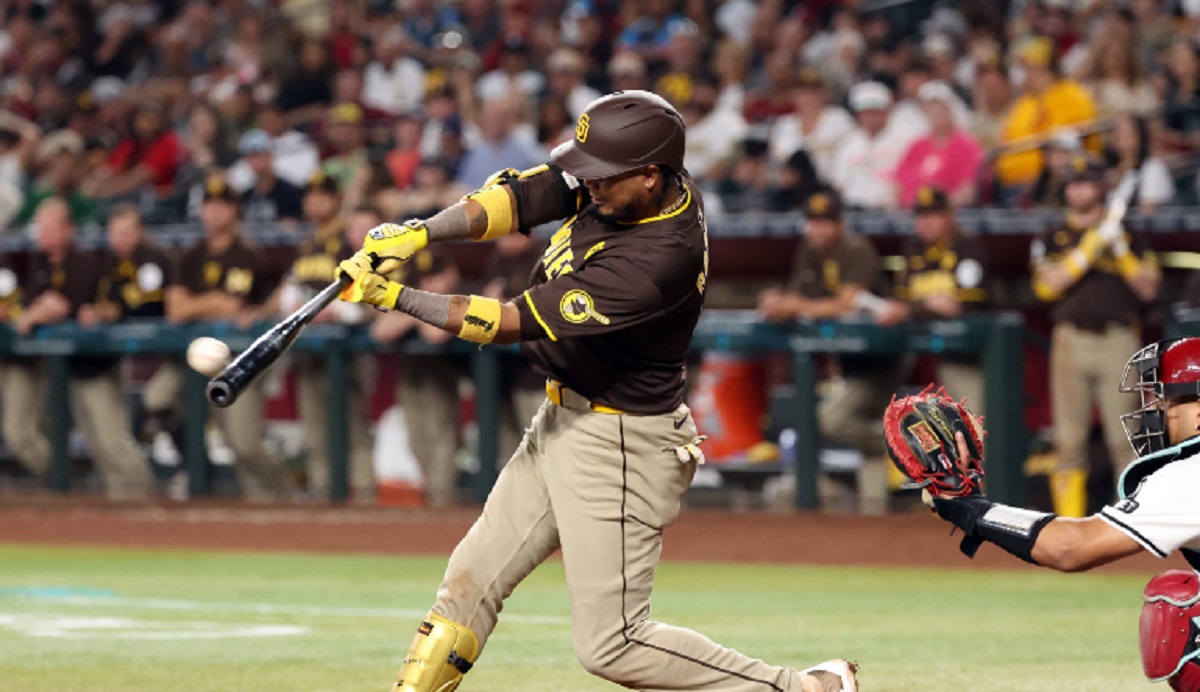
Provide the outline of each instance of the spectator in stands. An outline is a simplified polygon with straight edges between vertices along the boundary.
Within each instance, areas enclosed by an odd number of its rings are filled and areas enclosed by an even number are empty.
[[[1160,105],[1159,97],[1145,74],[1144,67],[1134,45],[1104,36],[1100,41],[1091,46],[1085,71],[1084,83],[1088,87],[1100,116],[1130,113],[1145,117],[1156,115]]]
[[[910,319],[926,320],[955,319],[986,308],[989,299],[986,250],[981,238],[963,232],[957,225],[952,201],[945,192],[936,187],[922,186],[914,196],[914,218],[917,237],[906,239],[903,251],[905,265],[896,281],[896,299],[888,301],[887,306],[875,314],[876,321],[886,326],[894,326]],[[938,361],[937,374],[940,382],[956,400],[966,398],[975,413],[985,414],[983,378],[978,355],[942,355]]]
[[[277,291],[271,318],[275,319],[291,313],[333,281],[337,263],[352,255],[371,226],[362,229],[363,219],[357,217],[354,232],[360,239],[351,245],[341,206],[341,195],[335,181],[318,172],[309,183],[304,196],[305,219],[314,227],[311,233],[297,248],[297,256],[287,276]],[[329,452],[328,420],[329,382],[325,368],[325,358],[320,354],[296,354],[293,360],[300,419],[304,426],[306,447],[307,490],[309,498],[315,500],[328,499],[332,483]],[[374,492],[371,444],[366,413],[366,390],[358,357],[350,370],[350,386],[346,393],[350,473],[350,487],[356,500],[369,502]],[[315,322],[360,323],[368,317],[361,306],[336,301],[315,317]],[[369,215],[374,227],[383,221],[376,215]]]
[[[374,60],[367,65],[364,72],[364,84],[362,97],[365,104],[393,115],[412,112],[420,107],[425,79],[425,69],[419,61],[412,57],[408,48],[409,39],[400,28],[394,27],[382,33],[374,47]]]
[[[858,314],[870,297],[880,302],[883,278],[881,260],[873,245],[863,237],[846,231],[842,219],[842,203],[835,191],[823,191],[811,195],[804,209],[806,223],[786,289],[770,289],[760,294],[757,311],[773,323],[797,319],[838,319]],[[829,394],[819,403],[818,423],[822,439],[828,442],[862,450],[866,457],[858,475],[859,512],[874,514],[886,512],[888,497],[886,470],[879,415],[907,374],[908,363],[889,358],[849,356],[840,359],[840,371],[831,372]],[[838,501],[839,487],[823,476],[818,486],[823,506],[832,509]]]
[[[923,57],[916,57],[900,73],[898,83],[898,99],[892,109],[891,119],[898,131],[907,133],[909,140],[907,145],[928,133],[929,125],[927,121],[924,107],[919,97],[920,88],[934,79],[929,62]]]
[[[422,470],[426,503],[433,507],[448,506],[456,501],[457,472],[454,459],[460,442],[458,419],[458,364],[446,354],[405,356],[395,398],[402,403],[411,449]],[[458,267],[444,247],[431,247],[419,252],[406,267],[405,283],[422,290],[453,293],[461,280]],[[391,311],[377,317],[371,328],[372,339],[380,343],[396,342],[413,332],[430,345],[445,344],[452,336],[398,311]]]
[[[108,200],[136,198],[144,193],[160,198],[170,195],[174,188],[175,176],[182,158],[183,148],[178,136],[169,128],[161,104],[145,102],[138,104],[134,112],[131,134],[120,142],[108,158],[108,169],[84,181],[81,187],[84,193],[95,198]]]
[[[752,129],[741,143],[728,166],[728,172],[716,181],[716,187],[723,211],[730,213],[742,213],[766,210],[771,197],[772,172],[768,154],[768,143],[763,132]]]
[[[857,84],[849,92],[849,104],[856,116],[858,126],[843,138],[833,156],[828,179],[841,194],[842,199],[848,206],[869,209],[894,208],[897,199],[896,180],[896,168],[905,150],[908,135],[889,125],[889,112],[892,105],[892,95],[889,89],[881,83],[868,81]]]
[[[648,61],[654,61],[661,58],[679,24],[688,20],[674,11],[675,3],[670,0],[648,0],[639,7],[641,11],[637,18],[626,26],[617,37],[615,43],[616,50],[635,52]]]
[[[536,124],[537,138],[537,143],[543,150],[550,151],[556,146],[573,138],[577,120],[571,115],[562,99],[548,94],[540,100]]]
[[[95,327],[102,319],[93,304],[98,294],[100,274],[95,262],[76,247],[68,207],[61,199],[49,198],[42,202],[35,215],[37,251],[22,286],[21,310],[12,322],[17,334],[28,335],[35,327],[75,319],[84,327]],[[106,498],[118,500],[144,499],[152,492],[152,478],[143,453],[132,437],[127,405],[121,392],[116,364],[112,359],[72,359],[69,389],[72,417],[85,436],[91,456],[102,477]],[[44,436],[47,379],[38,360],[12,359],[3,366],[3,433],[9,449],[31,472],[41,475],[50,467],[50,448]]]
[[[303,187],[320,165],[319,149],[307,136],[296,130],[288,128],[283,113],[277,104],[269,102],[260,106],[258,110],[259,128],[271,138],[272,168],[277,177],[297,187]],[[248,162],[243,158],[232,166],[228,175],[229,183],[244,191],[255,185],[256,177]]]
[[[452,205],[471,190],[452,178],[453,162],[443,159],[434,157],[422,160],[415,173],[413,183],[408,189],[385,192],[377,202],[388,218],[426,218]]]
[[[1164,59],[1165,75],[1161,137],[1165,145],[1174,151],[1188,151],[1200,145],[1200,59],[1189,38],[1180,37],[1173,42]]]
[[[1011,85],[1006,72],[1001,67],[998,60],[978,62],[972,93],[972,109],[969,121],[968,129],[985,149],[990,150],[1000,145],[1004,138],[1004,130],[1013,100]]]
[[[677,108],[681,108],[690,101],[693,87],[693,76],[702,66],[702,54],[704,47],[696,24],[690,20],[685,19],[674,25],[664,51],[665,64],[659,77],[654,84],[653,91],[665,98]]]
[[[710,71],[717,76],[719,94],[717,106],[741,113],[746,100],[745,85],[749,68],[747,51],[743,46],[733,40],[723,40],[717,44],[710,62]]]
[[[208,176],[231,165],[237,158],[236,142],[232,130],[214,107],[204,102],[198,102],[192,106],[186,120],[186,125],[179,134],[183,150],[183,164],[178,174],[177,188],[190,186],[193,182],[201,186]]]
[[[1111,168],[1108,172],[1110,182],[1115,186],[1130,176],[1137,175],[1138,180],[1134,196],[1130,203],[1131,208],[1137,207],[1144,213],[1152,213],[1159,206],[1170,203],[1175,194],[1175,185],[1169,169],[1161,158],[1151,153],[1151,138],[1147,121],[1141,117],[1127,113],[1117,116],[1105,147],[1105,157]]]
[[[644,60],[638,54],[631,52],[621,52],[613,56],[608,65],[607,72],[610,82],[612,91],[635,90],[643,90],[648,88],[647,79],[647,68]]]
[[[182,256],[172,274],[172,283],[167,287],[166,310],[168,320],[175,323],[199,321],[235,321],[244,328],[254,320],[268,290],[262,256],[241,233],[238,220],[239,195],[223,178],[214,174],[206,184],[199,218],[206,235]],[[262,381],[244,390],[234,405],[218,410],[222,429],[237,458],[236,470],[243,497],[252,501],[270,501],[282,499],[290,489],[279,462],[265,446],[264,394]],[[176,367],[160,369],[154,388],[148,385],[142,394],[147,412],[170,410],[177,406],[183,383],[183,372]]]
[[[67,204],[73,225],[84,225],[98,222],[100,218],[95,200],[83,193],[79,187],[83,168],[82,159],[84,151],[84,141],[71,130],[61,130],[45,136],[38,145],[37,157],[36,174],[25,197],[24,203],[16,217],[17,223],[24,224],[32,220],[34,213],[44,200],[54,197],[62,200]]]
[[[691,175],[705,182],[717,176],[748,131],[748,125],[736,109],[719,107],[719,83],[714,75],[702,73],[695,77],[691,91],[691,101],[679,110],[687,127],[687,136],[684,164]]]
[[[1045,137],[1062,127],[1080,124],[1089,124],[1096,116],[1095,104],[1085,88],[1074,80],[1060,77],[1054,65],[1054,45],[1048,37],[1037,37],[1026,40],[1017,46],[1015,54],[1025,75],[1021,95],[1013,105],[1006,120],[1003,135],[1003,145],[1025,147],[1030,140]],[[1034,182],[1042,163],[1042,155],[1035,142],[1032,147],[1006,153],[996,161],[996,170],[1003,197],[1009,201]]]
[[[540,163],[543,154],[537,150],[536,145],[513,132],[517,117],[516,106],[511,98],[504,97],[484,101],[479,122],[482,140],[468,151],[458,171],[457,180],[469,189],[479,189],[490,175],[501,169],[509,167],[524,170]]]
[[[1068,181],[1072,177],[1071,162],[1076,154],[1082,152],[1082,143],[1077,133],[1072,128],[1063,128],[1054,135],[1043,148],[1043,166],[1026,202],[1021,206],[1061,209],[1066,207],[1065,189]]]
[[[482,75],[475,84],[476,93],[481,101],[485,102],[502,98],[533,99],[544,87],[545,77],[531,66],[531,48],[524,39],[511,38],[505,42],[499,67]]]
[[[273,164],[273,140],[263,130],[255,129],[244,134],[239,143],[239,151],[254,177],[253,185],[241,193],[240,213],[242,221],[253,224],[278,224],[283,228],[293,231],[302,214],[302,189],[276,176]]]
[[[25,119],[7,110],[0,110],[0,233],[7,230],[10,222],[16,218],[19,223],[26,223],[32,216],[32,208],[25,218],[18,216],[25,206],[26,193],[24,189],[27,174],[25,162],[30,158],[30,152],[37,143],[41,133],[37,126]]]
[[[404,18],[404,29],[407,34],[420,45],[427,49],[432,49],[436,37],[458,25],[460,21],[458,14],[452,7],[436,0],[410,0],[405,7]]]
[[[328,116],[329,127],[328,138],[332,153],[322,161],[321,169],[325,175],[334,179],[343,190],[368,164],[368,153],[364,142],[363,119],[363,111],[356,103],[344,102],[331,107]]]
[[[766,210],[774,212],[792,212],[805,208],[808,198],[812,195],[828,187],[828,185],[818,177],[815,167],[805,150],[796,150],[779,169],[776,178],[767,195]]]
[[[577,119],[591,102],[602,95],[585,82],[585,63],[583,57],[575,50],[568,48],[559,48],[550,54],[546,66],[548,74],[547,93],[542,99],[563,102],[571,120]]]
[[[926,186],[932,186],[947,194],[954,206],[967,206],[975,202],[979,170],[984,162],[984,150],[969,133],[956,125],[954,117],[955,103],[961,104],[956,94],[943,81],[932,81],[923,85],[918,93],[929,127],[929,134],[914,141],[902,157],[896,169],[896,177],[901,205],[907,208],[914,204],[918,190]]]
[[[384,159],[393,184],[398,189],[406,189],[412,184],[415,172],[422,158],[421,144],[424,124],[416,113],[405,113],[398,116],[393,127],[393,141],[391,150],[385,154]]]
[[[826,87],[818,72],[811,68],[804,68],[799,73],[797,87],[792,91],[795,113],[777,118],[770,133],[770,146],[771,158],[776,161],[786,160],[797,149],[807,150],[821,177],[830,178],[833,171],[833,158],[846,136],[855,129],[855,121],[843,108],[827,103]]]
[[[1157,297],[1161,274],[1152,256],[1148,254],[1140,236],[1128,234],[1119,226],[1109,229],[1101,223],[1107,211],[1104,202],[1104,170],[1099,162],[1082,153],[1072,157],[1072,175],[1066,189],[1068,210],[1061,224],[1041,232],[1031,245],[1032,286],[1039,299],[1053,304],[1050,365],[1050,386],[1058,467],[1050,481],[1057,514],[1076,518],[1086,513],[1087,448],[1092,424],[1092,405],[1098,404],[1116,479],[1132,459],[1123,428],[1118,423],[1121,414],[1135,408],[1130,395],[1117,391],[1124,360],[1142,344],[1137,328],[1142,306]]]
[[[281,84],[278,96],[278,104],[286,117],[286,122],[290,125],[309,122],[320,117],[333,99],[332,86],[334,67],[329,58],[328,52],[323,42],[317,38],[308,38],[301,43],[299,50],[299,59],[294,73]]]

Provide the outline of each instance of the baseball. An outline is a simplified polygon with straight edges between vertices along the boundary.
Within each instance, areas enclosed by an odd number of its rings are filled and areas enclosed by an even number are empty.
[[[196,371],[208,377],[213,377],[220,373],[231,361],[231,351],[226,343],[211,337],[201,337],[192,341],[187,349],[186,360],[189,366]]]

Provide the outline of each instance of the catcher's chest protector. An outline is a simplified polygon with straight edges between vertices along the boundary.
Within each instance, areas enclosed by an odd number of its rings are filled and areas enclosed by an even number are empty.
[[[1170,570],[1155,577],[1149,582],[1143,593],[1144,601],[1139,623],[1139,638],[1144,674],[1154,683],[1180,674],[1180,680],[1171,680],[1174,689],[1196,692],[1200,689],[1200,574],[1194,571]],[[1176,686],[1185,677],[1195,684],[1185,688]]]

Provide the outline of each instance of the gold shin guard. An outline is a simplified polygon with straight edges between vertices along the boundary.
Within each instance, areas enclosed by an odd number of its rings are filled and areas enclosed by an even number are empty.
[[[463,676],[472,666],[479,652],[478,638],[471,629],[431,612],[420,625],[400,670],[393,692],[450,692],[457,688]]]
[[[1050,478],[1052,499],[1055,511],[1059,516],[1077,518],[1085,516],[1087,507],[1087,485],[1088,475],[1087,471],[1080,469],[1054,471]]]

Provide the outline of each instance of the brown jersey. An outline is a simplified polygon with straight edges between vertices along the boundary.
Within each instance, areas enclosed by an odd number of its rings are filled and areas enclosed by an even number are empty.
[[[0,254],[0,322],[10,319],[14,319],[20,312],[22,291],[20,278],[9,258]]]
[[[1084,275],[1065,292],[1052,309],[1052,319],[1056,322],[1067,322],[1084,329],[1099,330],[1110,324],[1133,325],[1138,321],[1141,301],[1121,276],[1111,249],[1105,247],[1098,258]],[[1031,261],[1035,268],[1043,262],[1060,262],[1078,246],[1083,236],[1089,229],[1078,227],[1067,217],[1062,224],[1051,230],[1041,232],[1031,245]],[[1144,240],[1140,235],[1125,235],[1132,254],[1143,260],[1147,254]]]
[[[70,303],[70,317],[75,317],[81,305],[94,303],[97,299],[100,275],[97,263],[90,257],[73,246],[61,263],[52,264],[47,256],[40,252],[33,256],[21,304],[28,306],[41,295],[48,291],[55,291],[62,294]]]
[[[103,272],[99,287],[99,299],[118,306],[122,317],[162,317],[165,313],[165,287],[171,283],[171,262],[165,251],[146,240],[136,246],[128,258],[119,258],[111,254],[107,255],[102,263]]]
[[[820,252],[806,239],[802,239],[795,255],[787,289],[811,299],[830,298],[836,296],[845,285],[855,285],[869,291],[878,291],[882,279],[881,260],[874,246],[864,238],[855,234],[845,233],[838,245],[829,252]]]
[[[673,410],[683,401],[686,354],[702,308],[707,266],[707,237],[702,203],[693,184],[686,180],[681,204],[670,212],[629,225],[601,220],[579,182],[554,166],[536,168],[513,183],[520,225],[524,230],[551,219],[569,217],[551,239],[533,273],[532,286],[515,301],[520,313],[522,348],[540,374],[555,379],[593,401],[631,413],[659,414]]]
[[[220,291],[240,297],[250,304],[258,304],[263,301],[266,288],[262,278],[262,261],[258,252],[244,239],[239,236],[222,255],[211,255],[204,238],[185,253],[172,274],[172,283],[194,293],[204,293],[210,291]]]
[[[320,229],[315,236],[304,241],[297,247],[297,257],[290,270],[291,280],[314,293],[326,288],[334,279],[338,263],[350,257],[355,251],[345,239],[339,224],[331,227]]]
[[[951,240],[930,245],[911,237],[904,246],[905,266],[897,280],[896,296],[901,300],[912,303],[914,317],[925,319],[937,317],[923,307],[924,300],[937,295],[949,295],[959,299],[964,311],[980,309],[988,303],[985,245],[978,237],[957,232]]]

